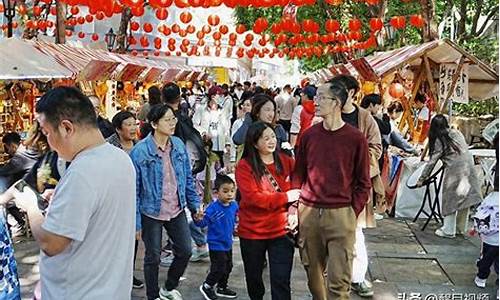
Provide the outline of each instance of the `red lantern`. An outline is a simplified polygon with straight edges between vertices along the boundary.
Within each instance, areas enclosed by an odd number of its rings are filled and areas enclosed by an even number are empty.
[[[33,8],[33,12],[34,16],[40,16],[42,11],[42,8],[39,6],[34,6]],[[2,12],[1,10],[0,13],[3,13],[3,9],[2,8]],[[3,5],[2,7],[3,8]]]
[[[153,27],[152,24],[147,22],[147,24],[146,22],[143,26],[144,31],[148,33],[151,33],[153,31]]]
[[[159,50],[155,50],[153,53],[154,56],[160,56],[160,51]]]
[[[168,26],[164,25],[162,32],[165,36],[167,36],[171,34],[171,30]]]
[[[189,5],[192,7],[198,7],[202,6],[203,2],[203,0],[188,0]]]
[[[85,24],[85,18],[82,16],[81,16],[77,18],[77,23],[81,25]]]
[[[67,37],[71,37],[73,33],[74,32],[70,30],[66,30],[65,33],[65,34]]]
[[[149,45],[149,41],[147,37],[145,36],[141,36],[140,41],[140,43],[143,48],[147,48]]]
[[[133,21],[130,23],[130,27],[132,31],[136,31],[140,29],[140,24],[137,22]]]
[[[227,25],[221,25],[219,28],[220,33],[222,33],[224,35],[228,33],[229,29]]]
[[[81,39],[85,38],[85,33],[83,32],[79,32],[78,35],[79,38]]]
[[[92,15],[89,14],[85,16],[85,19],[87,23],[89,23],[93,22],[94,18]]]
[[[235,29],[238,34],[242,34],[247,30],[245,25],[241,24],[239,24],[235,27],[237,28]]]
[[[378,5],[380,1],[381,0],[365,0],[368,6],[369,5],[373,5],[371,6],[375,5]]]
[[[185,8],[189,6],[189,4],[187,0],[175,0],[174,2],[177,7],[180,8]]]
[[[260,38],[258,42],[260,46],[265,47],[267,43],[266,39],[264,38]]]
[[[98,20],[103,20],[105,16],[103,12],[101,11],[100,11],[96,13],[95,18]]]
[[[137,44],[137,40],[132,36],[129,36],[128,39],[128,44],[131,45],[135,45]]]
[[[143,52],[143,56],[146,57],[149,55],[149,51],[145,50]]]
[[[186,24],[190,22],[191,22],[192,18],[192,14],[189,12],[183,12],[180,14],[180,18],[181,22]]]
[[[211,31],[211,27],[209,25],[205,25],[202,27],[202,31],[206,34],[209,34]]]
[[[222,36],[220,32],[214,32],[213,37],[213,39],[217,41],[218,40],[220,40]]]
[[[72,15],[77,15],[79,12],[79,8],[76,6],[72,6],[74,7],[71,7],[70,11]]]
[[[132,50],[131,53],[132,56],[137,56],[138,55],[138,51],[136,50]]]
[[[206,34],[202,31],[198,31],[196,35],[199,40],[203,39],[205,35]]]
[[[179,33],[180,29],[180,26],[177,24],[173,24],[171,28],[172,28],[172,32],[175,33]]]
[[[325,23],[325,28],[327,32],[333,33],[339,30],[340,28],[340,23],[336,20],[332,19],[328,19]]]
[[[352,31],[348,33],[348,36],[350,40],[355,40],[357,41],[361,39],[362,37],[362,36],[361,32],[357,31]]]
[[[97,33],[93,33],[91,37],[92,40],[95,41],[99,40],[99,35]]]
[[[49,28],[52,28],[54,26],[54,22],[49,20],[46,22],[46,26]]]
[[[217,26],[220,22],[220,17],[217,15],[209,15],[207,20],[209,25],[213,26]]]
[[[422,15],[411,15],[410,18],[410,24],[415,27],[418,28],[423,28],[425,25],[425,21]]]
[[[153,8],[166,8],[172,5],[173,0],[150,0],[149,3]],[[138,2],[138,0],[128,0],[130,1],[134,1]],[[143,6],[142,2],[140,5],[141,6]]]
[[[188,25],[186,29],[186,30],[189,34],[193,34],[196,30],[195,26],[191,25]]]
[[[50,6],[50,14],[54,16],[58,15],[57,14],[57,11],[56,6],[52,6],[51,8]]]
[[[136,17],[140,17],[144,15],[145,10],[143,6],[139,6],[137,7],[132,7],[131,10],[131,14]]]
[[[358,19],[350,19],[349,22],[348,26],[351,32],[352,31],[360,31],[362,27],[362,24],[360,20]]]
[[[389,95],[390,93],[391,97],[398,99],[404,96],[404,88],[402,84],[398,83],[392,83],[390,86],[389,91]]]
[[[282,31],[281,24],[282,23],[274,23],[271,27],[271,32],[276,35],[278,34]]]
[[[268,23],[267,19],[261,17],[256,20],[253,27],[253,31],[258,34],[262,33],[263,31],[267,29],[268,25]]]
[[[390,25],[396,29],[404,29],[406,26],[406,20],[404,16],[395,16],[390,19]]]
[[[160,8],[156,10],[155,14],[157,19],[162,20],[166,20],[168,16],[168,12],[166,8]]]
[[[374,32],[379,31],[383,28],[384,25],[382,19],[378,18],[371,18],[369,22],[370,29]]]
[[[235,33],[230,33],[229,36],[229,40],[237,40],[237,34]]]

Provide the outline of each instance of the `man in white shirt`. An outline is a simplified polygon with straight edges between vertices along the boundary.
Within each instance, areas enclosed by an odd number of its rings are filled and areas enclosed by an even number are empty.
[[[291,94],[292,90],[291,86],[287,84],[283,87],[283,91],[279,95],[275,97],[275,101],[277,105],[278,115],[279,113],[279,119],[278,123],[282,125],[287,133],[289,134],[291,126],[291,121],[293,112],[295,107],[297,103]]]
[[[92,300],[129,299],[132,287],[132,281],[135,227],[135,170],[129,156],[123,151],[107,143],[97,127],[96,116],[91,101],[76,88],[68,87],[58,87],[46,93],[36,105],[38,120],[51,148],[57,152],[61,158],[71,163],[52,195],[45,219],[39,209],[35,194],[26,189],[21,193],[16,193],[16,203],[27,211],[33,236],[41,248],[40,267],[43,299],[87,299]]]

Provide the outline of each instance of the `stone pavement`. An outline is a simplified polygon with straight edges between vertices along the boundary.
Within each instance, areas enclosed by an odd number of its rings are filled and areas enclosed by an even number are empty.
[[[473,282],[476,270],[475,264],[479,251],[479,241],[477,237],[458,237],[454,239],[446,239],[435,236],[433,232],[438,226],[431,223],[423,233],[420,229],[421,225],[398,219],[386,219],[378,222],[378,228],[365,230],[367,246],[369,253],[369,273],[367,277],[373,282],[375,293],[374,299],[383,299],[442,300],[446,299],[463,300],[495,299],[497,291],[497,275],[492,271],[485,289],[478,289]],[[21,280],[23,299],[30,299],[34,285],[39,277],[37,248],[35,242],[25,239],[15,244]],[[209,260],[198,263],[190,263],[179,288],[185,300],[203,300],[198,288],[205,278],[209,265]],[[308,292],[306,277],[297,252],[292,277],[293,300],[312,299]],[[239,248],[239,243],[235,241],[234,254],[234,267],[229,285],[240,294],[239,299],[249,299],[245,292],[244,273]],[[132,300],[145,300],[145,289],[133,290]],[[143,279],[142,266],[143,261],[138,259],[135,274],[138,278]],[[167,269],[160,267],[160,279],[165,280]],[[269,289],[268,269],[264,275],[266,288]],[[138,257],[143,257],[142,243]],[[268,290],[265,299],[271,299]],[[361,299],[355,295],[351,299]]]

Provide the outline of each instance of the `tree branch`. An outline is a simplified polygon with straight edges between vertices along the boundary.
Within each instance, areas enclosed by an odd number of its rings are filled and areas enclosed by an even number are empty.
[[[481,13],[483,5],[483,0],[477,0],[475,14],[474,14],[472,26],[470,31],[472,35],[475,35],[477,31],[478,20],[479,20]]]
[[[488,23],[495,15],[498,12],[499,6],[497,5],[491,9],[490,12],[486,18],[483,24],[479,30],[472,36],[477,36],[481,35],[486,28],[486,27]]]

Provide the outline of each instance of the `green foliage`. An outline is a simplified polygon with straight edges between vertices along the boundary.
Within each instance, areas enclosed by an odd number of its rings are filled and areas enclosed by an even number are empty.
[[[296,20],[300,22],[305,19],[312,19],[321,25],[320,35],[324,33],[323,25],[328,18],[337,19],[346,33],[350,19],[357,18],[361,20],[363,24],[362,30],[364,39],[368,38],[369,32],[368,22],[370,18],[383,16],[386,21],[395,16],[407,16],[421,13],[422,9],[419,1],[403,2],[399,0],[386,0],[387,5],[384,11],[380,11],[380,7],[367,5],[363,2],[345,0],[342,5],[336,6],[329,5],[323,0],[318,0],[314,6],[302,6],[298,8]],[[499,5],[497,0],[481,0],[482,5],[478,7],[478,1],[466,1],[466,26],[459,43],[463,47],[486,62],[492,65],[498,64],[498,38],[479,38],[474,33],[480,30],[479,26],[474,27],[474,16],[479,9],[481,15],[486,15]],[[263,16],[268,19],[270,25],[280,20],[283,12],[282,7],[262,8],[249,8],[237,7],[234,14],[238,23],[246,24],[247,29],[251,30],[256,19]],[[386,41],[384,47],[378,47],[377,51],[389,50],[412,44],[419,44],[423,41],[421,31],[409,25],[403,30],[397,31],[394,40]],[[301,71],[309,72],[326,67],[334,63],[342,62],[337,56],[325,55],[321,57],[302,58],[300,62]],[[461,7],[462,0],[435,0],[435,23],[437,24],[452,13],[452,7]],[[370,55],[375,49],[363,52],[362,55]],[[271,39],[275,38],[271,33]]]
[[[453,113],[456,114],[469,117],[476,117],[490,114],[494,116],[498,116],[499,111],[499,107],[498,98],[494,98],[489,100],[481,101],[472,101],[467,104],[453,103]]]

